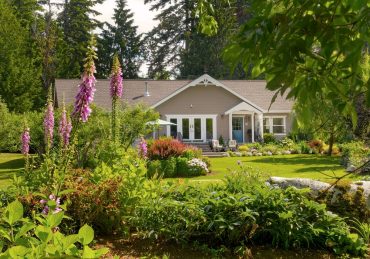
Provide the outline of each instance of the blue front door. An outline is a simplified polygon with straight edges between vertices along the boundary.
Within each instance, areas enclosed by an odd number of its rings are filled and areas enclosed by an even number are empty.
[[[243,133],[244,133],[243,120],[244,122],[243,117],[233,117],[232,120],[232,133],[233,139],[237,141],[238,143],[242,143],[244,142],[244,138]]]

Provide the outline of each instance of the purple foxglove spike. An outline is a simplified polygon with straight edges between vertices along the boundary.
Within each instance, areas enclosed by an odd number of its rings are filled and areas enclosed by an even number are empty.
[[[29,130],[30,130],[29,128],[25,128],[23,132],[21,137],[22,143],[22,154],[27,155],[29,154],[30,135]]]

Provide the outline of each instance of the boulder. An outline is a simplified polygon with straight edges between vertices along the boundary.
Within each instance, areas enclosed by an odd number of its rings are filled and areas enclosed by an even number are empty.
[[[270,177],[268,181],[268,185],[276,187],[277,186],[284,189],[288,187],[292,186],[299,189],[306,188],[310,188],[312,196],[318,196],[319,192],[325,190],[330,187],[330,184],[323,182],[315,180],[303,178],[294,178],[274,177]],[[354,193],[357,191],[358,187],[362,187],[364,190],[364,196],[366,200],[367,206],[370,209],[370,181],[356,181],[349,185],[349,192]],[[340,190],[334,187],[332,187],[328,190],[333,192],[333,199],[339,194]],[[333,202],[336,200],[331,200]]]

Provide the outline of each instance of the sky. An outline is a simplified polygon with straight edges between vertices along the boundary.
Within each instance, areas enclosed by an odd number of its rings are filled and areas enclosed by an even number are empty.
[[[144,0],[127,0],[127,8],[131,10],[134,15],[133,20],[134,18],[134,23],[138,28],[138,33],[146,33],[150,31],[158,22],[153,20],[157,12],[149,11],[150,6],[144,4]],[[105,2],[96,6],[95,9],[102,14],[95,18],[103,22],[108,22],[113,24],[112,19],[113,13],[116,6],[115,0],[105,0]],[[148,69],[148,65],[144,62],[140,69],[139,76],[146,77]]]
[[[133,12],[134,16],[134,22],[138,27],[138,33],[144,33],[148,32],[158,23],[152,19],[154,19],[156,13],[149,10],[150,5],[144,5],[144,0],[127,0],[127,7]],[[94,8],[102,14],[96,17],[98,20],[106,22],[112,23],[112,18],[116,5],[115,0],[107,0],[102,4],[97,6]]]

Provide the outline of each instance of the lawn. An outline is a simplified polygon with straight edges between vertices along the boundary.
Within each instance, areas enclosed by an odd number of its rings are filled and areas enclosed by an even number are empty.
[[[24,166],[24,160],[22,155],[20,154],[16,154],[0,153],[0,189],[3,189],[11,184],[11,180],[13,177],[14,173],[16,173],[22,170]]]
[[[190,181],[207,181],[214,180],[216,181],[222,178],[231,171],[239,168],[238,162],[239,160],[241,165],[252,168],[268,175],[273,176],[298,178],[309,178],[329,182],[333,180],[329,176],[341,176],[346,173],[344,169],[340,164],[340,157],[330,157],[319,155],[310,155],[301,154],[297,155],[289,155],[253,157],[233,157],[211,158],[212,173],[210,175],[194,178]],[[355,180],[359,177],[349,177],[349,179]]]
[[[212,174],[205,176],[197,177],[189,179],[189,182],[218,182],[227,174],[239,167],[238,160],[244,166],[250,167],[263,173],[270,176],[291,177],[309,178],[328,182],[332,181],[329,176],[341,176],[345,174],[345,170],[339,163],[340,157],[330,157],[318,155],[307,155],[301,154],[299,155],[263,156],[264,157],[233,157],[211,158]],[[22,170],[24,163],[23,156],[20,154],[14,154],[0,153],[0,190],[11,184],[11,180],[14,174]],[[359,178],[358,177],[352,177],[348,179],[354,180]]]

